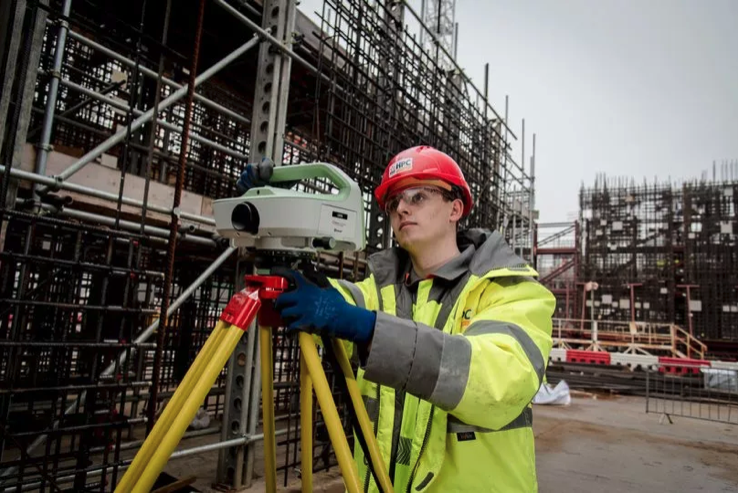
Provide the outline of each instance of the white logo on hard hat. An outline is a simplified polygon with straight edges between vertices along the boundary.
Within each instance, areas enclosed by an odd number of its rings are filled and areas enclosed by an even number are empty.
[[[412,164],[413,158],[406,158],[401,160],[400,160],[390,166],[389,173],[389,178],[393,177],[396,173],[404,172],[412,169]]]

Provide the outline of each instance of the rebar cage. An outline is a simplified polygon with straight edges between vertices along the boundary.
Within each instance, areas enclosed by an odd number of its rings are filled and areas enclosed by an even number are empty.
[[[0,5],[0,166],[0,451],[0,486],[18,491],[111,491],[212,329],[220,313],[252,264],[215,234],[211,200],[236,195],[236,179],[254,154],[251,139],[257,89],[258,43],[275,46],[258,28],[280,9],[294,8],[294,1],[138,0],[131,2],[76,0],[18,0]],[[274,131],[284,138],[280,165],[320,161],[336,164],[357,180],[365,194],[368,251],[353,255],[321,255],[317,266],[331,276],[360,281],[366,273],[366,254],[392,245],[391,231],[371,195],[389,158],[401,149],[422,143],[438,146],[458,160],[471,184],[477,204],[465,227],[499,228],[522,256],[531,256],[532,177],[510,154],[515,134],[488,101],[443,48],[424,49],[405,20],[420,17],[409,6],[396,2],[325,0],[317,25],[298,10],[287,53],[292,61],[283,127]],[[234,488],[248,485],[253,475],[253,450],[258,422],[258,399],[236,406],[228,373],[240,364],[259,365],[234,356],[203,404],[211,425],[188,431],[187,436],[237,437],[238,445],[227,445],[222,461],[239,456],[245,475],[230,465],[221,466],[212,482]],[[275,331],[275,383],[281,456],[278,465],[286,483],[299,467],[298,349],[293,339]],[[321,417],[316,412],[314,470],[335,464]],[[222,419],[235,411],[250,422],[245,436]],[[339,410],[345,414],[342,398],[336,395]],[[321,183],[303,185],[326,190]],[[433,32],[421,23],[426,38]]]
[[[581,249],[581,282],[596,281],[599,286],[593,300],[579,288],[577,313],[587,313],[587,317],[599,320],[622,320],[676,323],[714,349],[713,355],[720,356],[720,341],[738,341],[738,163],[725,162],[713,178],[675,183],[636,184],[631,180],[600,177],[593,187],[583,188],[580,193]],[[724,355],[733,360],[735,355]]]

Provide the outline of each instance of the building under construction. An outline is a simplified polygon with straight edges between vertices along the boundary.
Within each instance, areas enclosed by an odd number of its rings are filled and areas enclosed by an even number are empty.
[[[477,202],[465,226],[499,229],[514,249],[537,266],[543,281],[557,295],[552,360],[562,361],[561,351],[584,349],[591,358],[631,354],[733,359],[738,341],[738,171],[735,164],[718,165],[710,180],[636,185],[630,180],[601,179],[580,193],[580,218],[572,224],[535,225],[535,135],[526,154],[526,135],[507,120],[507,110],[490,105],[488,80],[474,84],[455,61],[456,42],[453,1],[424,1],[419,9],[401,0],[324,0],[315,17],[298,10],[295,0],[137,0],[129,2],[78,0],[0,1],[0,365],[0,488],[4,491],[112,491],[185,376],[226,305],[253,267],[253,258],[216,234],[212,201],[237,195],[236,182],[246,164],[267,157],[286,165],[323,161],[339,167],[359,183],[364,195],[367,249],[354,255],[320,254],[318,268],[333,277],[357,281],[365,275],[367,254],[393,245],[388,221],[371,196],[389,159],[399,150],[422,143],[440,147],[460,162]],[[218,490],[243,489],[262,476],[259,342],[252,330],[238,344],[171,460],[175,462],[209,451],[220,454],[206,481]],[[285,484],[306,469],[300,458],[299,346],[280,330],[274,332],[274,404],[277,415],[278,472]],[[313,470],[332,467],[336,462],[320,412],[315,415]],[[324,182],[310,182],[301,186],[329,192]],[[183,479],[161,476],[156,488]],[[339,411],[346,413],[340,393],[336,392]],[[691,383],[678,383],[681,395]]]
[[[713,166],[711,176],[680,183],[636,183],[631,179],[598,177],[593,186],[581,188],[579,220],[572,224],[551,224],[537,244],[536,254],[542,281],[558,296],[557,317],[571,321],[569,326],[581,326],[583,321],[674,324],[706,346],[708,355],[736,359],[738,345],[738,162],[724,162]]]
[[[506,113],[489,105],[487,80],[476,86],[456,63],[452,2],[424,2],[421,10],[401,1],[325,0],[315,23],[289,0],[138,0],[131,2],[76,0],[14,0],[0,3],[0,58],[3,76],[0,86],[0,340],[0,485],[8,491],[111,491],[195,357],[251,263],[215,233],[211,201],[236,195],[236,182],[246,163],[269,157],[280,165],[322,161],[340,167],[358,182],[366,196],[367,251],[354,256],[322,255],[319,266],[332,276],[355,280],[365,273],[365,254],[389,246],[393,240],[384,216],[371,198],[388,159],[399,150],[422,143],[440,147],[459,161],[477,202],[466,226],[499,228],[520,254],[529,259],[532,251],[533,158],[512,156],[512,142],[526,139],[508,123]],[[208,424],[188,432],[175,457],[188,456],[187,440],[210,436],[209,448],[221,450],[214,484],[226,489],[248,486],[253,478],[259,423],[258,353],[252,332],[242,341],[202,406]],[[299,463],[296,401],[299,352],[293,340],[275,332],[275,405],[281,419],[279,470],[287,481]],[[317,420],[314,468],[333,463],[325,432]]]

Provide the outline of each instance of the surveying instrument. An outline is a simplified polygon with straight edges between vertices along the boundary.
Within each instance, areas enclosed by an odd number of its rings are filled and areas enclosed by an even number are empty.
[[[293,288],[285,277],[260,273],[308,259],[321,251],[359,252],[365,245],[364,211],[361,189],[343,171],[329,164],[315,163],[274,167],[269,163],[263,163],[271,185],[249,189],[243,196],[213,201],[216,230],[235,247],[243,247],[257,254],[257,274],[245,276],[245,288],[234,295],[222,313],[217,324],[116,488],[115,493],[145,493],[150,491],[239,341],[255,320],[258,327],[260,347],[265,473],[267,492],[276,492],[276,448],[273,383],[272,330],[283,325],[272,304],[280,294]],[[347,490],[351,493],[362,492],[362,484],[317,350],[315,336],[299,331],[302,492],[312,491],[312,395],[315,391]],[[341,378],[336,379],[343,391],[349,395],[347,402],[358,441],[369,461],[371,473],[384,493],[392,493],[392,486],[379,451],[375,436],[344,346],[339,340],[322,338],[323,352]],[[309,193],[271,186],[278,183],[289,184],[312,179],[327,179],[337,189],[337,193]]]

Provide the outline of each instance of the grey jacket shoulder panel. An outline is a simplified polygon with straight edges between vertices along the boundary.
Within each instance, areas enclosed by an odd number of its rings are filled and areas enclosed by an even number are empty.
[[[473,275],[480,277],[485,275],[491,271],[504,268],[511,269],[519,269],[528,270],[529,265],[524,259],[517,255],[507,243],[504,238],[499,232],[480,229],[471,229],[462,233],[459,243],[465,240],[474,244],[477,249],[470,265],[470,269]]]

